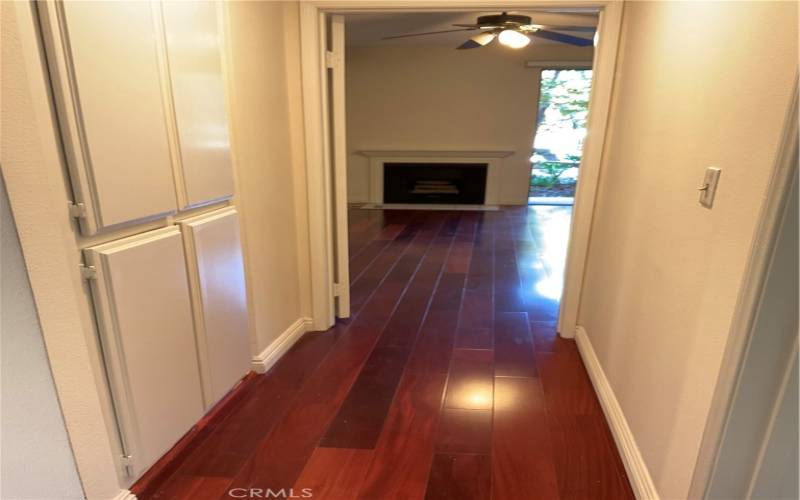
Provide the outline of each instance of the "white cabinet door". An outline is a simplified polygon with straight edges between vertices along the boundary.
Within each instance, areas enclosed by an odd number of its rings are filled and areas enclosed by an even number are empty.
[[[197,206],[232,196],[234,188],[221,61],[222,41],[216,1],[169,1],[162,4],[168,58],[185,194],[185,207]]]
[[[249,341],[247,301],[243,263],[239,232],[238,214],[234,208],[227,208],[181,222],[189,265],[194,301],[195,320],[207,407],[211,406],[229,391],[250,369],[251,354]]]
[[[76,198],[85,205],[87,214],[82,221],[82,232],[91,234],[109,227],[174,212],[177,206],[167,131],[165,98],[166,82],[160,77],[159,35],[151,2],[128,1],[110,2],[71,1],[40,4],[49,62],[56,87],[56,100]]]
[[[183,246],[179,228],[172,226],[86,249],[86,262],[96,268],[96,279],[91,280],[99,328],[115,403],[126,447],[132,456],[133,475],[138,476],[174,445],[203,415],[203,400]]]

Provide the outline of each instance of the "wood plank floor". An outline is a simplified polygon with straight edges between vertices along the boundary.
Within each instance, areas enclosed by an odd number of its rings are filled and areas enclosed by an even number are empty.
[[[204,499],[263,497],[282,498],[311,493],[314,499],[497,499],[634,499],[608,427],[574,343],[557,337],[555,327],[571,207],[514,207],[492,212],[350,210],[350,248],[352,317],[329,330],[306,334],[268,373],[257,377],[217,426],[182,461],[171,475],[139,498]]]

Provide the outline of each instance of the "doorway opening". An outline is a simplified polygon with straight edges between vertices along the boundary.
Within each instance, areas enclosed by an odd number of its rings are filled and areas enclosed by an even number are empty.
[[[393,12],[376,5],[326,4],[325,8],[308,4],[301,9],[302,65],[309,195],[312,295],[312,312],[315,329],[323,329],[345,315],[333,302],[347,300],[355,283],[345,283],[354,273],[345,271],[353,256],[347,242],[355,228],[348,228],[348,210],[471,210],[491,213],[515,205],[512,218],[528,212],[532,148],[538,93],[530,78],[539,78],[536,69],[592,69],[592,115],[585,118],[592,137],[581,151],[581,183],[575,197],[584,200],[570,209],[564,274],[557,329],[566,337],[574,336],[582,273],[611,92],[621,13],[617,3],[601,0],[590,7],[570,3],[569,9],[547,9],[532,3],[527,11],[508,14],[533,19],[557,33],[551,35],[546,29],[518,47],[498,35],[490,45],[484,37],[470,45],[472,26],[453,30],[452,25],[487,22],[483,12],[474,12],[465,4],[437,13],[433,0],[418,12]],[[484,204],[385,203],[383,175],[385,163],[487,163]],[[488,103],[499,92],[486,92],[486,88],[503,88],[506,95],[517,80],[491,81],[496,75],[519,75],[520,98]],[[433,82],[438,86],[418,99],[407,96],[410,91],[418,91]],[[445,101],[461,97],[436,116],[428,116]],[[386,77],[393,65],[403,70],[397,78]],[[478,96],[466,95],[472,86],[482,87]],[[453,68],[440,79],[430,73]],[[496,131],[506,132],[498,140],[487,135]],[[480,72],[464,64],[474,59]],[[445,189],[425,183],[425,190]],[[527,111],[516,120],[518,109]],[[444,63],[433,63],[440,54]],[[465,70],[451,67],[459,62]],[[521,131],[518,143],[511,140]],[[426,63],[431,71],[419,70]],[[511,61],[510,68],[498,67]],[[418,182],[407,189],[416,190]]]
[[[530,158],[531,171],[528,198],[529,205],[573,205],[586,133],[593,70],[586,68],[565,69],[561,68],[543,68],[540,73],[540,93],[537,116],[537,123],[533,144],[533,152]]]

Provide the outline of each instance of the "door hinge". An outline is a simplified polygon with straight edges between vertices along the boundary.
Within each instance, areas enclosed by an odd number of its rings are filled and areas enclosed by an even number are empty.
[[[88,280],[96,279],[97,275],[97,271],[95,266],[87,266],[83,264],[80,264],[79,267],[82,278]]]
[[[85,204],[81,202],[75,203],[69,202],[69,213],[71,217],[76,218],[85,218],[87,214],[86,213],[86,209]]]
[[[133,457],[130,455],[122,455],[120,461],[125,475],[129,477],[133,475],[134,466],[133,461]]]
[[[330,69],[334,68],[337,62],[337,58],[334,52],[330,51],[326,51],[325,54],[325,58],[326,68]]]
[[[341,295],[341,285],[338,283],[333,283],[333,296],[336,297],[342,296]]]

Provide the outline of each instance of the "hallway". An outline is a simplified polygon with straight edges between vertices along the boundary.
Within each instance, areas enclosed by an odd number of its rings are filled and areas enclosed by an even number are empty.
[[[571,207],[523,207],[484,212],[350,210],[351,281],[353,317],[326,332],[307,334],[265,375],[251,377],[193,448],[174,470],[132,489],[139,498],[199,498],[264,497],[269,490],[328,499],[426,498],[431,499],[524,499],[633,498],[614,443],[574,342],[561,339],[555,334],[558,295]]]

